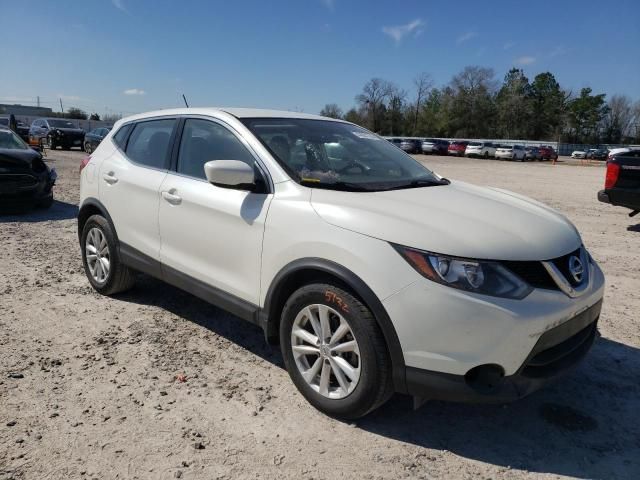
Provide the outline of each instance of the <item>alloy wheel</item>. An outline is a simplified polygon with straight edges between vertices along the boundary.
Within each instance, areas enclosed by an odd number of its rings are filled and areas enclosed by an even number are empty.
[[[105,282],[108,278],[110,267],[110,254],[108,244],[104,234],[99,228],[93,227],[87,234],[85,245],[85,252],[88,268],[93,279],[100,284]]]
[[[357,341],[347,320],[336,310],[326,305],[314,304],[301,309],[293,322],[291,334],[291,346],[296,365],[302,377],[309,386],[315,391],[326,398],[337,399],[345,398],[355,389],[360,378],[361,366],[360,354]]]

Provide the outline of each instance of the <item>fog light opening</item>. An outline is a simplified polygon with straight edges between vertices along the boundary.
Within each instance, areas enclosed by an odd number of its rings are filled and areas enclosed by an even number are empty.
[[[503,382],[504,376],[504,369],[498,365],[488,364],[478,366],[468,371],[465,375],[465,380],[467,384],[476,391],[480,393],[491,393],[500,388]]]

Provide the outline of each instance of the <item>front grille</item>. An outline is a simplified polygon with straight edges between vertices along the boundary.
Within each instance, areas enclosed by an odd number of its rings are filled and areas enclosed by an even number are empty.
[[[581,253],[580,248],[570,253],[561,257],[552,260],[553,264],[555,265],[565,278],[574,287],[579,286],[580,282],[576,282],[573,277],[569,269],[569,260],[571,256],[575,256],[579,258]],[[586,264],[584,267],[587,268]]]
[[[534,288],[557,290],[560,288],[551,277],[541,262],[531,261],[504,261],[502,264]]]
[[[2,174],[0,177],[0,193],[16,193],[21,190],[31,188],[37,185],[37,179],[31,175],[21,174]]]

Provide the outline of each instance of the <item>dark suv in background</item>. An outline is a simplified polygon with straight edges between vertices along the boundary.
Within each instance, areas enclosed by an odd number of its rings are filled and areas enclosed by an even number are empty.
[[[77,126],[70,120],[59,118],[42,118],[34,121],[31,126],[29,134],[32,138],[42,139],[48,144],[50,149],[54,149],[61,147],[67,150],[73,147],[84,148],[83,142],[84,142],[85,131]]]

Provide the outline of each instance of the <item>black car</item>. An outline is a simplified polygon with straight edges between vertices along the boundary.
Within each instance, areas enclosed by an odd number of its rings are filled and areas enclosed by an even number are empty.
[[[27,143],[29,139],[29,127],[22,122],[17,120],[15,132]],[[0,117],[0,127],[11,128],[10,121],[9,117]]]
[[[48,167],[42,159],[42,154],[31,148],[16,134],[8,128],[0,127],[0,208],[9,208],[27,206],[39,206],[47,209],[53,202],[53,193],[52,188],[57,177],[55,170]]]
[[[627,208],[631,210],[629,216],[634,216],[640,212],[640,149],[634,149],[613,154],[607,161],[607,168],[605,180],[605,189],[598,192],[598,200],[604,203]]]
[[[92,153],[98,146],[108,133],[110,132],[111,128],[104,127],[100,127],[93,130],[85,134],[84,141],[84,151],[88,153]]]
[[[84,130],[79,128],[70,120],[57,118],[42,118],[34,121],[31,126],[29,133],[31,137],[38,139],[44,139],[48,145],[50,149],[55,149],[59,146],[67,150],[73,147],[79,147],[82,151],[85,133]]]

